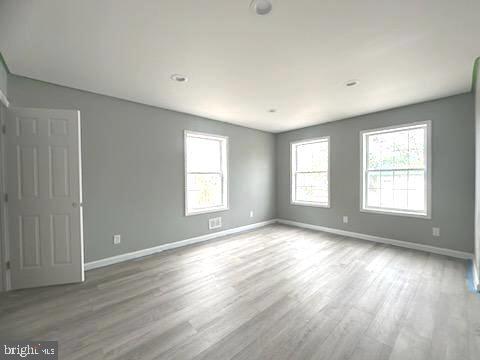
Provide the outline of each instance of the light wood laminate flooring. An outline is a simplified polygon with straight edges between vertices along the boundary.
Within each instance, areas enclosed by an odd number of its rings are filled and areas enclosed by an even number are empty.
[[[466,262],[452,258],[324,233],[280,225],[272,225],[260,229],[87,272],[86,283],[17,291],[0,294],[0,340],[58,340],[60,345],[60,359],[151,359],[240,360],[333,359],[366,360],[387,359],[480,360],[480,297],[468,291],[466,283]]]

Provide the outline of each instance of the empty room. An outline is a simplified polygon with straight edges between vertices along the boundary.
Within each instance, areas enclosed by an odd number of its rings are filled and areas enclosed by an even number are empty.
[[[480,7],[479,0],[201,0],[0,0],[0,359],[219,360],[474,360],[480,359]]]

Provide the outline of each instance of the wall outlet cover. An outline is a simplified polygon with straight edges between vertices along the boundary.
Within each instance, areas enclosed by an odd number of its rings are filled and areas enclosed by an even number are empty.
[[[113,236],[113,242],[116,246],[117,245],[121,243],[121,235],[117,234]]]
[[[253,210],[251,211],[250,212],[250,218],[253,218],[254,214]]]
[[[435,237],[439,237],[440,235],[440,228],[437,227],[433,227],[432,230],[432,235]]]
[[[343,216],[343,223],[346,223],[344,224],[348,223],[348,216]]]
[[[209,229],[214,229],[221,228],[222,226],[222,218],[220,217],[216,217],[218,218],[213,218],[209,219]]]

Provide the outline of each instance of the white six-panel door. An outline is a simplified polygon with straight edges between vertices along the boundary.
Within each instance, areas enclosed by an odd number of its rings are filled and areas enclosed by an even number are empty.
[[[7,177],[11,284],[14,289],[84,281],[83,254],[80,141],[80,112],[73,110],[59,110],[12,108],[7,111]]]

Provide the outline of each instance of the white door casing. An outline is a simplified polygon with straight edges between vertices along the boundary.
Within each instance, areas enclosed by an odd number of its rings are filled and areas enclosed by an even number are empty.
[[[80,112],[75,110],[64,110],[8,108],[6,145],[9,234],[11,270],[11,285],[14,289],[79,282],[84,281],[81,174]]]
[[[0,196],[0,292],[8,289],[7,274],[6,263],[7,255],[6,232],[6,205],[4,201],[5,200],[3,196]],[[4,165],[5,143],[4,145],[5,138],[3,132],[4,127],[6,120],[6,109],[0,101],[0,125],[2,128],[0,135],[0,193],[3,195],[6,191],[4,184],[5,184],[4,177],[5,172]]]

